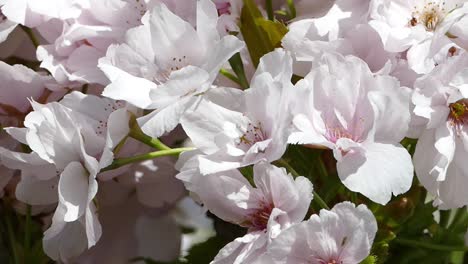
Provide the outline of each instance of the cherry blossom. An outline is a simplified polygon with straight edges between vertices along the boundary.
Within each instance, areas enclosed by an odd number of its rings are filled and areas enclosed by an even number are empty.
[[[183,113],[198,100],[200,96],[208,91],[217,75],[220,68],[231,56],[242,48],[242,43],[234,36],[220,37],[216,30],[218,17],[215,4],[207,0],[197,1],[197,24],[196,29],[189,23],[170,11],[164,4],[156,5],[144,19],[143,25],[129,30],[125,37],[125,43],[111,46],[108,50],[106,57],[100,60],[100,67],[111,81],[102,94],[113,99],[125,100],[141,108],[157,109],[150,114],[139,120],[144,132],[152,136],[157,137],[174,129]],[[137,84],[139,91],[135,94],[133,86]],[[141,47],[140,43],[147,43],[145,47]]]
[[[462,0],[444,1],[446,0],[426,1],[421,1],[415,0],[411,1],[391,0],[393,1],[373,0],[371,3],[370,14],[371,20],[369,23],[379,34],[386,51],[397,52],[407,51],[407,55],[409,67],[418,73],[428,73],[438,64],[444,61],[450,54],[452,49],[460,49],[446,34],[450,29],[450,25],[457,19],[459,15],[454,15],[460,12],[464,13],[468,12],[467,8],[463,6],[466,1]]]
[[[129,117],[124,105],[90,95],[73,92],[65,97],[60,103],[54,102],[43,105],[32,101],[33,111],[26,116],[24,124],[26,128],[12,128],[7,130],[11,135],[31,148],[33,152],[29,153],[20,153],[2,149],[1,153],[2,159],[6,166],[23,171],[22,178],[17,189],[17,197],[33,204],[49,204],[58,202],[52,221],[52,225],[44,234],[44,249],[47,254],[54,259],[65,261],[79,254],[84,250],[95,245],[101,235],[101,228],[96,215],[96,207],[93,201],[98,191],[98,184],[96,178],[101,168],[108,166],[113,160],[112,150],[128,132],[124,129]]]
[[[286,149],[290,125],[292,117],[289,113],[289,94],[293,87],[290,79],[292,75],[292,60],[289,54],[282,50],[278,49],[262,58],[251,84],[251,88],[245,91],[236,101],[241,102],[237,109],[228,109],[211,102],[203,101],[193,110],[187,113],[182,119],[182,126],[192,141],[205,155],[200,157],[200,169],[203,174],[219,172],[219,171],[241,167],[256,163],[262,160],[274,161],[280,158]],[[258,98],[264,98],[259,103]]]
[[[338,264],[462,261],[466,241],[467,168],[468,76],[468,0],[0,0],[0,229],[1,258],[12,262],[109,263],[146,262],[150,263],[277,264],[291,263]]]
[[[386,204],[390,199],[392,194],[397,195],[405,192],[410,188],[413,174],[413,168],[410,155],[399,143],[405,136],[408,130],[410,116],[409,109],[409,94],[405,89],[400,87],[397,80],[389,76],[381,75],[373,75],[366,64],[361,60],[353,56],[344,57],[338,54],[325,54],[315,68],[301,81],[296,84],[296,100],[306,100],[307,103],[296,105],[296,114],[293,121],[297,131],[290,136],[289,142],[328,148],[332,149],[337,162],[338,175],[346,187],[353,191],[359,192],[376,202]]]
[[[468,55],[464,54],[436,67],[433,72],[417,80],[415,84],[415,91],[412,98],[414,106],[413,114],[415,118],[412,124],[419,133],[419,139],[414,156],[414,165],[418,178],[428,191],[436,197],[435,203],[442,208],[452,208],[464,206],[468,203],[462,187],[466,176],[466,163],[463,158],[466,154],[465,124],[467,99],[468,94],[466,89],[468,82],[466,75],[468,68]]]
[[[295,59],[294,72],[299,75],[304,76],[309,72],[311,67],[314,62],[320,59],[324,52],[337,52],[343,55],[354,55],[365,61],[373,72],[384,73],[398,78],[403,84],[411,86],[418,76],[418,74],[409,68],[406,58],[406,54],[401,52],[392,52],[385,50],[384,45],[378,32],[374,28],[369,25],[369,16],[370,2],[358,0],[348,1],[339,1],[320,1],[314,2],[302,1],[300,5],[304,5],[307,10],[310,4],[316,11],[321,10],[314,5],[318,5],[324,9],[321,14],[310,17],[312,15],[304,15],[304,19],[300,19],[295,21],[289,25],[289,31],[285,36],[282,41],[283,46],[292,53]]]
[[[46,100],[52,92],[46,88],[51,80],[51,78],[21,65],[15,65],[11,66],[3,62],[0,62],[0,78],[1,82],[0,97],[0,123],[2,128],[7,127],[19,127],[23,122],[24,118],[31,109],[27,98],[33,98],[42,101]],[[7,135],[4,131],[0,131],[0,138],[1,146],[16,150],[20,148],[20,143]],[[0,183],[0,194],[3,193],[3,189],[13,176],[14,171],[1,166],[2,172]]]
[[[141,24],[141,18],[152,5],[152,1],[122,0],[114,0],[110,1],[102,1],[94,2],[82,1],[79,10],[79,16],[74,17],[66,20],[51,20],[38,26],[38,30],[48,43],[39,47],[37,51],[38,59],[42,61],[41,67],[45,68],[50,71],[56,80],[61,83],[78,85],[84,83],[92,83],[107,84],[108,80],[102,72],[97,68],[98,60],[105,56],[107,48],[113,43],[117,43],[123,40],[126,30]]]
[[[269,245],[268,250],[269,254],[273,257],[273,263],[279,263],[298,264],[305,263],[320,264],[331,263],[336,264],[340,263],[355,264],[359,263],[369,255],[371,247],[377,231],[377,224],[375,218],[368,208],[364,205],[356,206],[349,202],[344,202],[336,205],[331,211],[321,210],[319,215],[312,215],[310,219],[301,223],[295,225],[284,231]]]
[[[0,9],[0,43],[6,40],[9,34],[16,28],[17,25],[18,24],[8,19],[3,13]],[[0,7],[1,9],[1,1],[0,3]]]
[[[69,19],[78,17],[81,13],[80,7],[89,5],[89,0],[59,0],[55,1],[48,0],[40,2],[32,0],[2,0],[0,3],[2,6],[2,12],[10,21],[30,27],[36,27],[52,19]]]
[[[266,252],[266,245],[284,229],[295,223],[302,221],[312,198],[312,185],[309,180],[303,177],[292,178],[284,169],[262,162],[254,166],[254,188],[236,169],[220,173],[205,175],[189,178],[190,189],[206,208],[222,219],[239,225],[249,229],[248,234],[226,245],[218,254],[212,263],[250,263]],[[179,175],[179,179],[186,180],[183,175]]]

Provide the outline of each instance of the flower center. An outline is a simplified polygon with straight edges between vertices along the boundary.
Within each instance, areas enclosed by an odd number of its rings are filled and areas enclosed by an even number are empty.
[[[353,135],[343,128],[339,127],[340,128],[332,127],[327,127],[325,136],[329,142],[335,143],[341,138],[347,138],[357,142],[359,141],[359,138],[358,137]]]
[[[96,128],[95,129],[97,135],[101,136],[105,136],[107,131],[108,125],[107,119],[110,115],[110,114],[118,109],[125,107],[125,102],[120,100],[110,101],[109,99],[109,102],[105,105],[104,110],[106,114],[106,119],[98,120],[98,123]]]
[[[259,208],[249,214],[249,220],[247,224],[245,225],[252,229],[257,231],[261,230],[265,230],[267,227],[270,216],[272,211],[274,207],[271,203],[263,202],[262,201]]]
[[[412,18],[409,22],[409,26],[415,26],[419,24],[423,25],[427,31],[432,32],[436,29],[437,25],[442,21],[446,14],[445,1],[439,2],[430,1],[432,2],[425,3],[422,7],[414,7],[416,11],[413,11]]]
[[[219,2],[215,3],[218,12],[218,16],[220,16],[224,14],[230,15],[231,13],[231,6],[230,2]]]
[[[173,57],[171,61],[170,70],[173,71],[179,70],[184,67],[188,65],[187,57],[185,55],[181,57]]]
[[[468,99],[462,99],[458,101],[449,105],[450,113],[449,111],[448,119],[451,125],[457,128],[460,128],[467,123],[468,123]]]
[[[165,70],[159,70],[161,71],[157,72],[157,77],[156,75],[152,80],[158,83],[163,83],[170,79],[169,78],[172,72],[177,71],[189,65],[190,65],[190,63],[186,55],[182,55],[184,56],[176,57],[172,57],[168,63],[162,67]]]
[[[328,260],[319,260],[319,264],[343,264],[343,261],[338,260],[334,259],[330,259]]]
[[[127,19],[125,22],[128,26],[132,27],[136,26],[141,25],[141,19],[145,14],[147,10],[147,7],[145,1],[139,0],[131,0],[133,1],[128,1],[129,3],[129,9],[132,11],[129,11],[133,14],[129,17]]]
[[[458,54],[458,49],[454,46],[453,46],[449,48],[447,56],[450,57],[452,57]]]
[[[256,124],[249,123],[246,131],[239,139],[238,145],[242,145],[250,147],[256,143],[259,142],[263,141],[268,138],[266,134],[263,130],[261,122],[259,122],[255,125]]]
[[[2,5],[1,7],[0,5],[0,22],[2,22],[6,20],[7,18],[3,13],[1,10]]]

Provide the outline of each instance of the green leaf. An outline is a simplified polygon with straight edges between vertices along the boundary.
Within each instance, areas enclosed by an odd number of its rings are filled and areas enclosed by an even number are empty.
[[[249,88],[249,83],[245,74],[243,63],[241,58],[240,53],[236,53],[236,54],[232,56],[229,60],[232,69],[236,75],[238,84],[240,85],[242,89],[246,89]]]
[[[377,258],[374,256],[369,256],[360,263],[362,264],[376,264],[377,262]]]
[[[247,166],[239,169],[239,170],[243,176],[247,179],[252,186],[255,187],[255,183],[253,177],[253,166]]]
[[[419,236],[423,234],[424,230],[428,229],[432,226],[437,224],[433,218],[433,212],[437,209],[432,206],[431,202],[426,204],[418,204],[415,209],[412,217],[405,222],[401,232],[402,233],[408,234],[412,236]]]
[[[144,262],[146,264],[179,264],[184,263],[177,260],[172,262],[164,262],[156,261],[150,258],[140,257],[135,257],[137,258],[130,259],[131,264],[132,263],[137,262]]]
[[[293,0],[286,0],[288,8],[289,8],[290,18],[290,19],[294,19],[296,16],[296,10],[295,5]]]
[[[218,236],[216,236],[209,239],[205,242],[194,246],[190,249],[188,256],[186,257],[187,263],[210,263],[218,253],[221,248],[226,244],[225,240]]]
[[[416,145],[418,140],[416,139],[408,138],[404,138],[401,142],[402,146],[406,148],[411,155],[413,155],[415,151]]]
[[[274,50],[274,48],[280,46],[282,37],[285,35],[288,30],[285,25],[277,21],[271,21],[264,18],[253,0],[244,0],[244,5],[241,12],[240,23],[240,29],[245,41],[254,66],[257,67],[259,61],[262,56]]]
[[[284,36],[288,31],[287,27],[283,24],[277,21],[266,20],[262,18],[257,18],[256,21],[257,25],[267,34],[268,38],[269,41],[273,48],[280,47],[281,45],[281,40],[282,40]]]
[[[452,252],[450,255],[450,263],[455,264],[463,264],[464,262],[464,258],[465,252]]]

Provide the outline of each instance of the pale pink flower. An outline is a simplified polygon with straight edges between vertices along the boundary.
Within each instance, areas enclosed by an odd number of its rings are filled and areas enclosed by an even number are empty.
[[[5,16],[1,10],[2,4],[1,0],[0,3],[0,43],[4,42],[12,31],[16,28],[17,25],[18,24],[10,20]]]
[[[369,18],[369,1],[365,0],[355,0],[349,1],[345,0],[331,1],[326,0],[322,1],[305,1],[299,2],[303,5],[316,5],[323,6],[324,11],[316,17],[305,19],[295,20],[289,26],[289,31],[282,40],[283,47],[292,53],[295,59],[294,72],[301,76],[306,75],[310,70],[313,63],[320,59],[324,52],[337,52],[343,55],[354,55],[365,61],[373,72],[380,73],[384,73],[398,78],[406,85],[412,85],[417,76],[415,72],[409,68],[406,59],[406,54],[386,51],[382,42],[381,37],[377,31],[368,24]]]
[[[42,45],[38,48],[37,53],[38,59],[42,62],[40,66],[49,70],[57,81],[64,84],[97,83],[105,85],[108,81],[104,74],[97,68],[98,60],[105,56],[107,48],[112,44],[121,42],[127,30],[136,26],[141,25],[141,19],[155,0],[127,0],[112,0],[108,1],[92,1],[94,2],[82,1],[80,7],[78,16],[64,20],[55,19],[42,24],[38,29],[42,36],[47,40],[49,44]]]
[[[420,181],[431,194],[435,196],[435,204],[445,209],[460,207],[468,204],[464,187],[468,171],[465,159],[467,152],[467,129],[466,124],[467,120],[468,94],[468,55],[464,54],[438,66],[429,74],[417,80],[415,84],[415,89],[412,99],[414,106],[413,112],[414,116],[413,125],[415,130],[419,131],[419,138],[413,160],[417,177]]]
[[[123,173],[116,179],[119,183],[128,187],[133,187],[139,202],[147,207],[156,208],[161,208],[175,203],[186,195],[186,191],[181,181],[175,178],[177,172],[174,167],[175,161],[170,158],[172,157],[163,157],[156,160],[147,161],[134,165],[131,169],[127,169],[127,173]]]
[[[114,181],[109,181],[104,183],[100,183],[100,191],[97,199],[99,203],[99,220],[103,227],[102,236],[96,246],[86,251],[78,257],[73,259],[72,263],[89,264],[105,262],[110,262],[118,264],[123,264],[136,257],[145,257],[157,261],[168,262],[177,258],[180,254],[181,240],[181,230],[174,218],[172,208],[154,209],[143,206],[139,202],[133,188]]]
[[[346,187],[353,191],[359,192],[376,202],[386,204],[390,199],[392,194],[397,195],[405,192],[411,187],[413,172],[410,154],[399,143],[405,136],[408,130],[410,116],[409,109],[409,94],[405,88],[401,88],[397,80],[393,77],[382,75],[374,75],[363,61],[353,56],[344,57],[338,54],[325,54],[312,71],[302,80],[297,83],[295,97],[303,104],[296,104],[295,116],[293,122],[297,131],[292,134],[289,139],[290,143],[304,144],[332,149],[337,162],[338,175]]]
[[[46,100],[52,91],[48,90],[46,87],[51,78],[36,72],[22,65],[15,65],[11,66],[3,62],[0,62],[0,81],[1,85],[0,94],[0,124],[2,128],[9,127],[15,127],[20,126],[24,118],[31,108],[28,98],[33,98],[36,100]],[[15,150],[19,148],[20,143],[14,140],[2,131],[0,131],[0,146]],[[3,189],[8,183],[15,172],[2,166],[2,173],[0,183],[0,194],[3,194]]]
[[[248,234],[226,245],[218,254],[212,263],[251,263],[266,252],[266,245],[284,229],[295,223],[302,221],[307,211],[312,198],[312,185],[309,180],[301,176],[294,179],[285,170],[263,162],[254,166],[254,187],[236,170],[225,171],[221,173],[195,176],[187,179],[182,173],[178,178],[187,181],[189,190],[203,203],[206,208],[223,220],[248,228]]]
[[[283,50],[277,49],[262,58],[256,73],[251,82],[251,88],[246,90],[237,97],[225,97],[218,100],[220,105],[211,102],[203,101],[192,110],[186,113],[181,123],[185,131],[196,147],[206,155],[200,156],[200,171],[205,174],[251,165],[263,160],[271,162],[281,158],[287,147],[287,139],[289,134],[292,117],[289,112],[289,93],[292,93],[293,87],[291,82],[292,70],[292,60],[289,54]]]
[[[209,91],[221,67],[229,58],[243,47],[242,42],[233,36],[225,36],[221,38],[216,29],[218,18],[215,4],[208,0],[197,1],[197,23],[196,28],[182,18],[173,13],[163,4],[156,5],[143,20],[143,25],[132,29],[127,32],[124,43],[117,45],[113,45],[108,49],[106,57],[100,60],[99,67],[104,71],[111,82],[104,90],[103,95],[115,99],[127,101],[141,108],[157,110],[138,120],[144,132],[154,137],[158,137],[175,128],[184,112],[192,105],[199,101],[202,96]]]
[[[461,8],[466,0],[448,0],[426,1],[413,0],[409,1],[403,0],[373,0],[371,3],[370,14],[371,20],[369,23],[379,34],[383,43],[385,50],[392,52],[400,52],[407,51],[407,55],[409,67],[418,73],[428,73],[438,64],[442,63],[450,53],[450,49],[460,49],[446,34],[450,28],[447,24],[452,24],[460,16],[453,13],[468,13],[468,6]]]
[[[11,21],[29,27],[36,27],[54,18],[63,20],[78,17],[81,12],[80,7],[89,5],[89,0],[45,0],[40,2],[32,0],[2,0],[0,3],[3,14]]]
[[[377,222],[371,211],[364,205],[356,206],[349,202],[344,202],[334,206],[330,211],[325,210],[321,210],[319,215],[312,215],[310,219],[304,222],[295,225],[281,233],[268,247],[268,253],[272,256],[273,261],[269,263],[276,263],[301,264],[305,263],[318,264],[358,264],[368,256],[377,230]]]
[[[449,28],[447,34],[451,40],[465,50],[468,50],[468,3],[465,3],[463,8],[458,9],[450,15],[450,20],[446,23]]]
[[[32,149],[32,153],[20,153],[7,150],[2,148],[0,152],[5,165],[15,169],[22,169],[22,177],[17,187],[16,194],[18,199],[34,205],[52,204],[58,202],[57,208],[53,217],[51,226],[44,234],[44,250],[53,259],[65,261],[79,254],[84,250],[95,245],[101,235],[101,227],[97,218],[95,205],[93,201],[97,193],[98,185],[96,178],[100,170],[109,165],[113,159],[112,149],[128,134],[128,127],[129,115],[124,104],[90,95],[85,95],[78,92],[74,92],[64,97],[60,103],[55,102],[44,105],[32,101],[33,112],[28,114],[24,122],[25,128],[8,128],[7,132],[20,142],[27,145]]]

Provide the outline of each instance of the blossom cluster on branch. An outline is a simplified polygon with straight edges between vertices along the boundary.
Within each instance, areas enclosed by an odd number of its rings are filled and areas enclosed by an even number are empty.
[[[131,263],[216,263],[289,264],[464,263],[465,235],[468,225],[468,161],[468,0],[81,0],[0,0],[0,156],[1,238],[0,249],[11,263]]]

